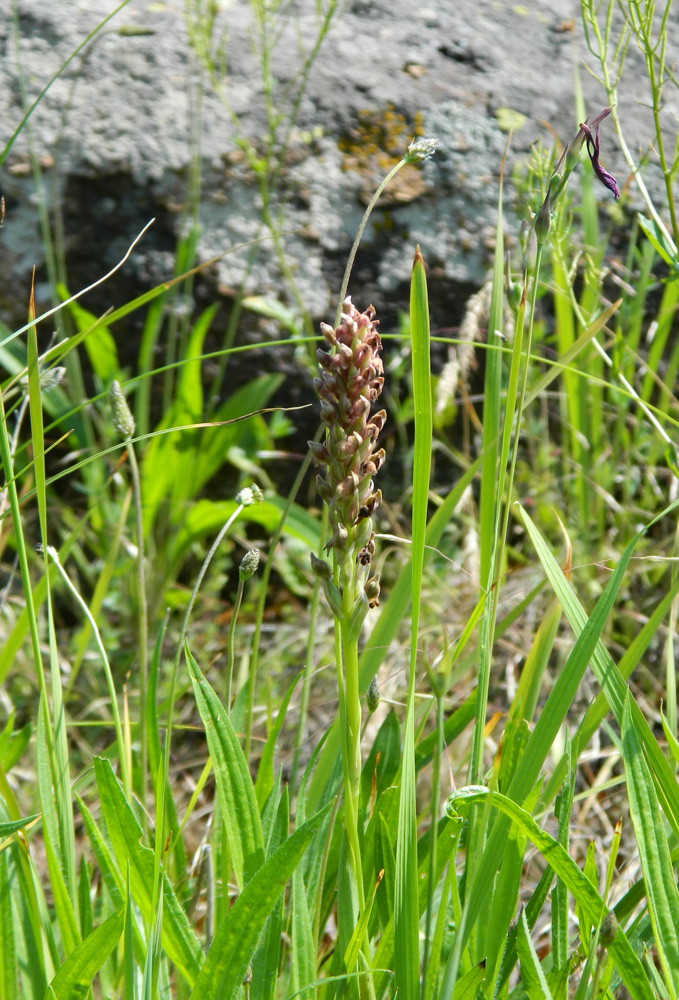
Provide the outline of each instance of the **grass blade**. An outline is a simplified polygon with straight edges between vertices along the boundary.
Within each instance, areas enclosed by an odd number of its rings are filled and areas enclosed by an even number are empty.
[[[596,889],[560,844],[538,826],[533,818],[515,802],[501,793],[495,793],[483,786],[469,786],[460,790],[449,798],[449,808],[455,811],[464,803],[482,802],[491,799],[493,806],[500,810],[523,830],[558,876],[562,879],[593,925],[600,926],[608,911]],[[640,960],[633,950],[622,928],[618,927],[616,934],[608,945],[609,952],[612,956],[623,982],[634,1000],[653,1000],[654,995]]]
[[[12,910],[12,897],[10,892],[8,850],[1,850],[0,855],[0,940],[3,944],[0,948],[0,996],[5,1000],[18,1000],[17,964],[14,931],[14,918]]]
[[[416,250],[412,274],[410,303],[415,425],[412,511],[412,613],[410,669],[400,789],[394,905],[395,967],[397,988],[402,995],[414,998],[418,996],[420,983],[418,913],[417,858],[417,826],[415,792],[414,720],[414,702],[421,594],[431,460],[431,447],[433,428],[431,385],[429,312],[424,263],[418,246]]]
[[[622,746],[630,809],[645,880],[649,911],[660,962],[673,1000],[679,995],[679,895],[657,797],[652,779],[631,711],[632,697],[628,694],[624,707],[622,731]]]
[[[649,759],[649,765],[659,794],[659,801],[675,833],[679,837],[679,792],[674,775],[636,702],[631,701],[631,710],[639,736]],[[522,510],[522,517],[544,568],[573,630],[582,635],[591,623],[562,571],[539,532],[526,512]],[[592,651],[592,667],[617,722],[622,728],[623,712],[628,689],[619,669],[600,640]],[[627,547],[618,568],[625,559],[629,560],[632,550],[643,533],[675,508],[679,501],[675,501],[643,529]]]

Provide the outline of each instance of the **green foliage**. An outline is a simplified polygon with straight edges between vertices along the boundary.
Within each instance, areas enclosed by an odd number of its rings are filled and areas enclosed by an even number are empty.
[[[400,325],[411,355],[386,373],[393,438],[402,447],[405,491],[374,515],[382,594],[360,579],[355,554],[343,562],[317,501],[300,490],[308,459],[287,497],[264,462],[295,429],[287,414],[269,409],[284,377],[271,371],[237,384],[232,374],[241,309],[279,326],[306,367],[313,357],[311,329],[285,250],[278,188],[309,72],[337,10],[334,0],[318,5],[315,36],[306,37],[298,73],[282,89],[273,70],[282,6],[251,1],[267,121],[265,137],[249,136],[234,113],[235,135],[261,195],[262,216],[290,302],[239,292],[219,351],[205,353],[221,319],[218,304],[192,311],[200,183],[199,122],[173,278],[100,318],[69,295],[57,245],[49,267],[55,308],[0,337],[0,453],[5,485],[0,496],[0,553],[6,575],[0,670],[0,932],[1,1000],[123,997],[127,1000],[273,1000],[277,997],[436,1000],[516,997],[597,1000],[624,988],[634,999],[679,998],[679,808],[675,646],[679,602],[677,477],[679,237],[674,200],[679,163],[658,117],[674,79],[664,51],[670,5],[581,2],[587,49],[611,106],[606,143],[616,136],[644,208],[630,219],[615,205],[604,218],[586,164],[554,154],[537,149],[519,195],[537,214],[538,253],[506,261],[500,190],[486,342],[467,345],[484,363],[482,406],[470,398],[435,422],[425,261],[416,253],[409,314]],[[643,53],[664,196],[654,201],[621,131],[615,91],[632,41]],[[186,17],[193,57],[228,108],[223,58],[228,51],[214,0],[190,0]],[[135,371],[121,370],[118,324],[138,309],[146,309]],[[121,439],[105,396],[115,380],[132,411]],[[40,355],[36,325],[49,316],[60,326],[60,341]],[[237,547],[262,549],[260,571],[240,574]],[[431,456],[441,451],[457,465],[457,478],[442,484]],[[377,191],[419,156],[417,143],[399,161]],[[618,870],[620,854],[640,861],[631,876]],[[381,696],[366,704],[366,690],[377,674]],[[266,492],[239,490],[255,478]],[[457,434],[464,420],[479,433]],[[576,119],[587,117],[576,92]]]

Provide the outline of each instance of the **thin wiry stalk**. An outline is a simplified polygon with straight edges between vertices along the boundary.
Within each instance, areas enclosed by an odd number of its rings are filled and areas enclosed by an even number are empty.
[[[108,688],[120,758],[122,779],[126,797],[130,800],[131,790],[130,776],[125,751],[125,741],[117,701],[117,696],[107,653],[98,626],[87,605],[68,575],[60,560],[57,550],[49,545],[46,550],[71,593],[81,608],[90,625],[101,656]],[[145,728],[142,720],[141,729]]]
[[[174,702],[178,673],[188,629],[188,625],[200,587],[213,558],[227,532],[244,508],[244,504],[240,503],[217,535],[204,560],[193,587],[182,621],[179,638],[176,649],[170,685],[170,693],[168,705],[167,742],[169,744],[172,732]]]

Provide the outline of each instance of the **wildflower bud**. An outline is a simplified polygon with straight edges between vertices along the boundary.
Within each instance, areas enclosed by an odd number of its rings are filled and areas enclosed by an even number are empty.
[[[109,392],[109,398],[112,406],[114,426],[123,439],[129,439],[133,437],[135,433],[135,422],[119,383],[117,380],[113,380]]]
[[[316,484],[317,490],[322,500],[323,500],[327,503],[333,499],[334,493],[332,486],[322,477],[320,475],[316,477]]]
[[[258,567],[260,559],[260,553],[257,548],[253,548],[246,553],[241,561],[239,569],[239,580],[244,581],[248,579],[254,574]]]
[[[256,484],[252,484],[252,486],[241,489],[237,494],[235,499],[238,504],[245,507],[262,503],[264,498],[262,491]]]
[[[364,590],[368,601],[369,607],[372,608],[379,606],[380,585],[378,576],[373,576],[366,582]]]
[[[374,675],[367,690],[366,699],[368,709],[371,714],[375,712],[380,702],[380,689],[377,675]]]
[[[355,527],[355,545],[359,550],[359,557],[362,550],[365,548],[372,537],[372,525],[370,519],[363,519]],[[373,554],[374,552],[374,543],[372,543],[373,547]]]
[[[334,346],[337,342],[336,334],[332,326],[326,323],[321,322],[320,327],[323,335],[327,343]]]
[[[608,947],[613,941],[617,933],[618,925],[617,919],[613,911],[608,911],[602,922],[601,927],[599,940],[604,947]]]
[[[329,544],[333,548],[339,552],[345,551],[348,538],[348,531],[344,524],[338,524],[334,534]]]
[[[551,200],[552,188],[553,183],[560,180],[559,174],[554,174],[550,179],[547,194],[543,203],[534,220],[534,229],[539,247],[547,241],[551,227],[551,220],[552,204]]]
[[[312,571],[317,578],[323,581],[331,579],[331,569],[326,561],[318,557],[312,552],[310,556]]]
[[[321,400],[321,420],[330,427],[337,421],[337,407],[331,403],[327,399],[323,398]]]
[[[411,142],[407,150],[404,158],[406,163],[419,163],[431,158],[434,154],[438,145],[438,138],[420,138]]]
[[[312,458],[316,465],[326,465],[330,460],[331,456],[326,446],[320,442],[312,441],[308,441],[308,446],[312,456]]]

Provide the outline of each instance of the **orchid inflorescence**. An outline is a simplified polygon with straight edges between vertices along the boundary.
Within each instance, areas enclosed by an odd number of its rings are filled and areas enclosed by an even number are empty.
[[[317,357],[322,374],[313,382],[321,400],[321,418],[326,427],[326,442],[308,442],[315,463],[326,468],[325,476],[317,476],[318,493],[328,505],[331,533],[327,548],[333,550],[339,563],[353,555],[365,585],[364,592],[371,607],[378,603],[379,587],[375,578],[367,580],[374,547],[371,516],[379,505],[382,493],[374,488],[373,477],[382,465],[385,453],[383,449],[375,450],[377,439],[387,417],[383,409],[370,416],[371,406],[381,394],[383,383],[383,364],[379,354],[381,343],[372,305],[361,314],[348,297],[344,300],[340,324],[335,330],[327,324],[320,325],[328,350],[318,349]],[[324,575],[318,560],[313,560],[314,571],[320,576]]]

